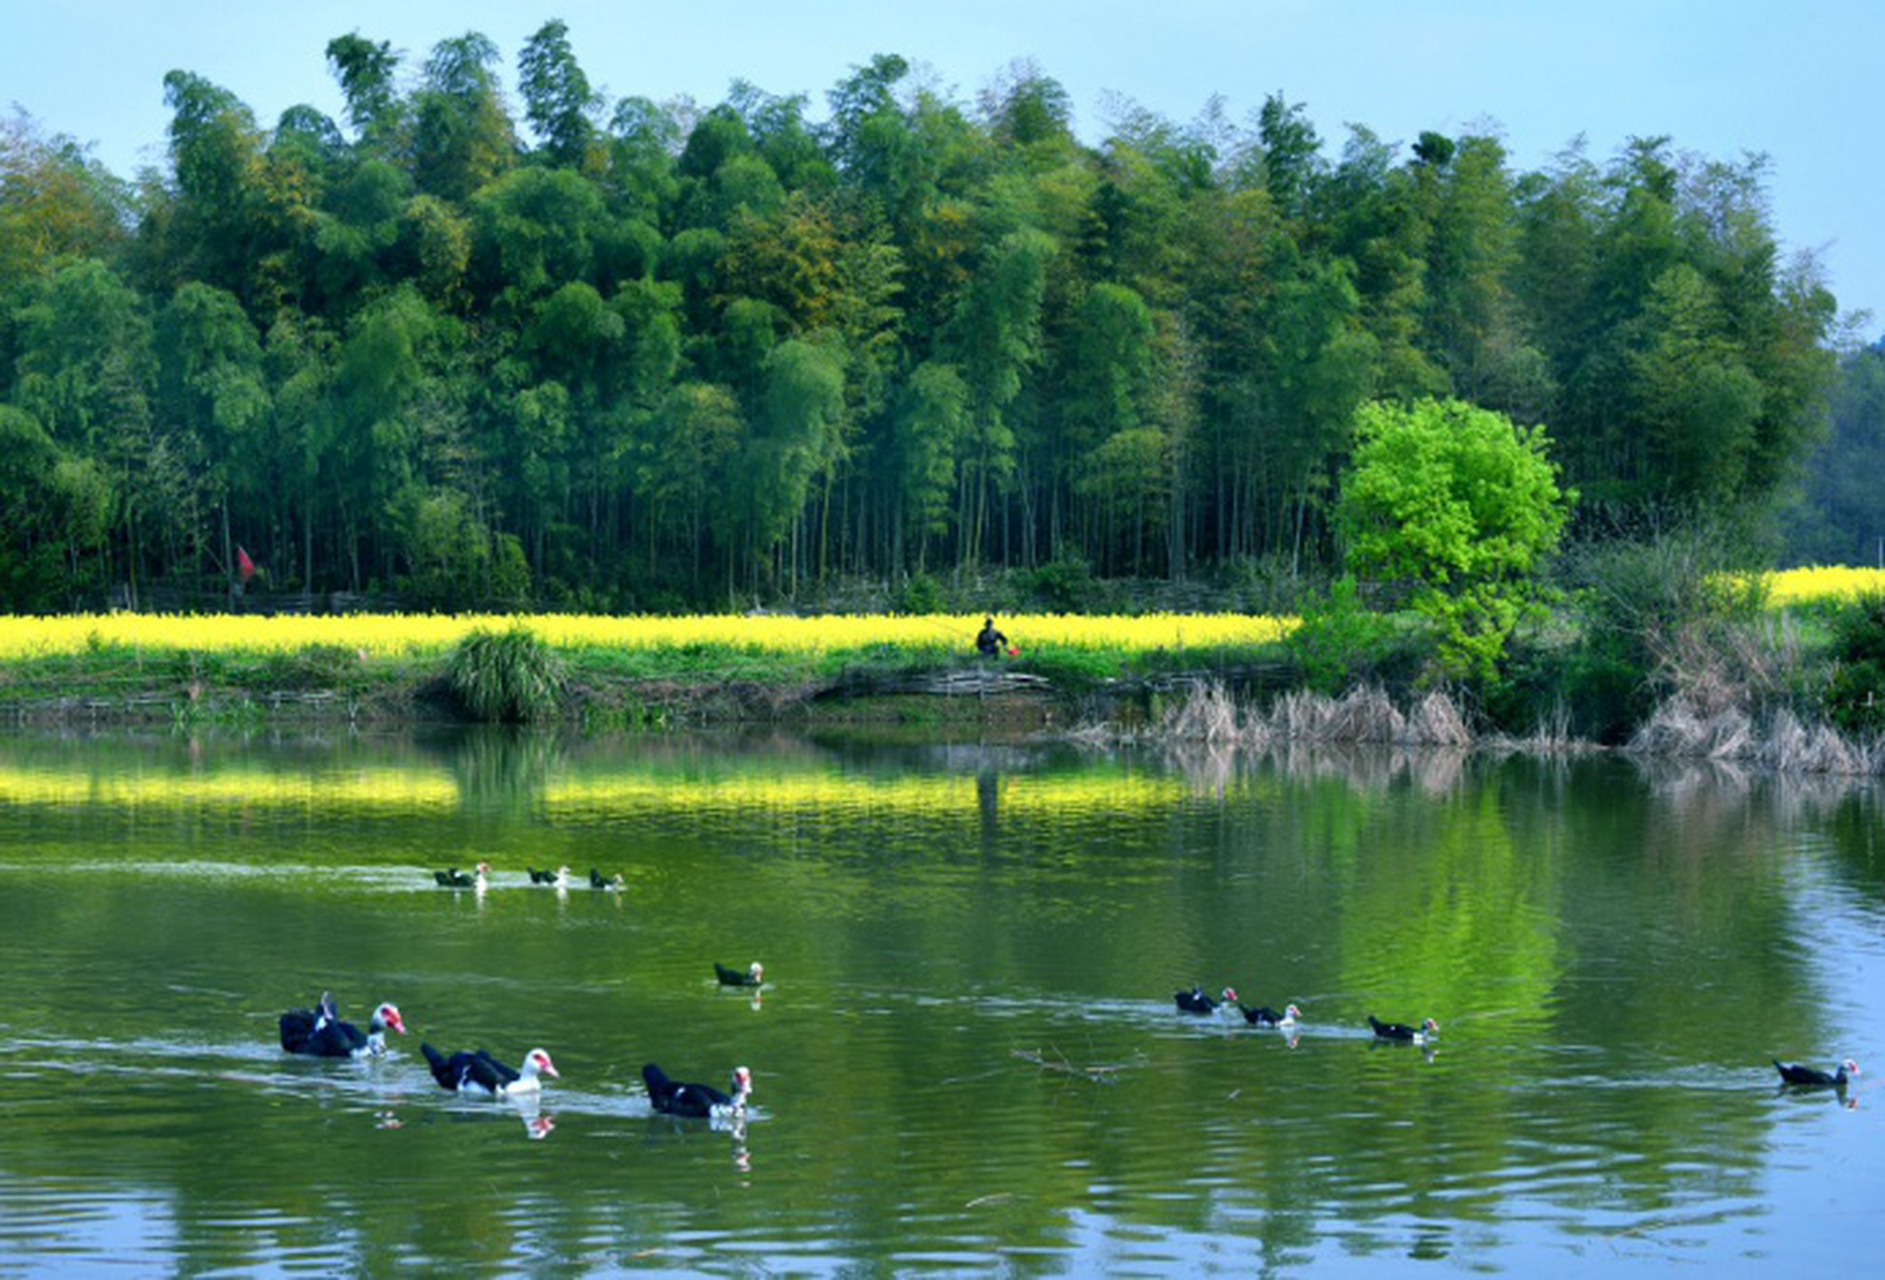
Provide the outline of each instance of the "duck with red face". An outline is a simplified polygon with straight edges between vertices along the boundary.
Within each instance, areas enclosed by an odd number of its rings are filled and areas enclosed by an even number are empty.
[[[537,1047],[527,1053],[520,1068],[513,1068],[495,1058],[483,1049],[457,1052],[448,1057],[429,1044],[421,1044],[435,1081],[445,1090],[493,1097],[535,1093],[540,1089],[540,1075],[561,1078],[546,1050]]]

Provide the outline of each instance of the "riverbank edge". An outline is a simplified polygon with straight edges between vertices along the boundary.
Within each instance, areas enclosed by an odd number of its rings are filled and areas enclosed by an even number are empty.
[[[1090,659],[1058,670],[974,660],[805,660],[788,657],[740,664],[736,671],[688,672],[682,654],[625,671],[594,663],[570,662],[554,725],[575,730],[650,730],[857,722],[897,725],[976,724],[1046,733],[1099,719],[1140,726],[1162,699],[1212,680],[1275,685],[1286,665],[1277,653],[1240,654],[1234,666],[1220,650],[1188,667],[1179,655],[1162,655],[1139,669],[1127,660]],[[439,658],[363,658],[334,669],[290,660],[210,661],[175,650],[126,663],[120,655],[83,655],[0,663],[0,725],[171,725],[349,723],[380,727],[471,723],[449,692]]]
[[[1477,728],[1458,702],[1444,692],[1359,685],[1337,698],[1308,692],[1280,646],[1246,651],[1212,651],[1210,665],[1188,665],[1175,653],[1085,660],[1053,674],[975,659],[810,662],[783,657],[736,674],[622,672],[591,663],[570,668],[553,725],[578,732],[653,732],[761,727],[856,727],[872,732],[968,732],[1000,738],[1055,737],[1097,744],[1148,742],[1258,747],[1284,742],[1554,754],[1619,750],[1638,757],[1744,764],[1775,772],[1885,776],[1885,740],[1858,740],[1785,712],[1756,718],[1731,707],[1698,708],[1677,697],[1659,706],[1626,745],[1609,746],[1573,736],[1564,722],[1520,736]],[[250,663],[207,663],[174,651],[127,674],[123,664],[95,655],[0,663],[0,726],[69,728],[348,725],[381,730],[470,723],[451,695],[436,658],[367,658],[333,670],[275,659]]]

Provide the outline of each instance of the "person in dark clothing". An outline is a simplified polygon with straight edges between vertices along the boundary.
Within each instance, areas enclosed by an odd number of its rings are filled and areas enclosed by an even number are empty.
[[[985,619],[982,629],[976,636],[975,643],[980,654],[989,657],[999,657],[1003,647],[1009,644],[1008,638],[995,627],[991,616]]]

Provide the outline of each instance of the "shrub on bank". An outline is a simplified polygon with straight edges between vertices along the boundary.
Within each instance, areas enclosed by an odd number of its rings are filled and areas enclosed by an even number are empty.
[[[452,652],[446,666],[446,683],[456,701],[470,718],[493,723],[524,723],[556,719],[565,680],[563,664],[533,632],[519,626],[503,632],[478,629],[465,636]]]

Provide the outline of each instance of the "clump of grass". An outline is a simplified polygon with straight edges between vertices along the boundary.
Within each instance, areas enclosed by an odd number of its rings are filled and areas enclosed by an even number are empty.
[[[479,628],[467,634],[453,649],[446,664],[446,683],[454,699],[470,718],[490,723],[526,723],[556,718],[567,675],[560,660],[531,630],[520,626],[500,633]]]

